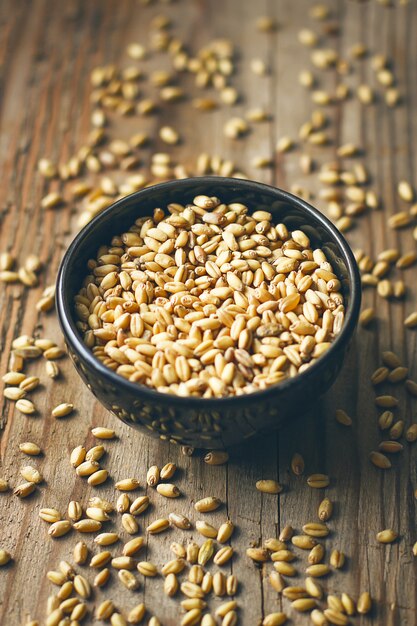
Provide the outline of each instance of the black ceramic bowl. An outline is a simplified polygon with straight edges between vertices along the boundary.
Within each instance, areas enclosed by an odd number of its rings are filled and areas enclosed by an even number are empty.
[[[360,277],[354,257],[344,237],[321,213],[302,200],[284,191],[256,182],[210,176],[167,182],[141,190],[118,201],[96,217],[77,235],[67,250],[60,267],[57,285],[57,306],[59,318],[71,358],[84,382],[102,404],[123,421],[147,434],[172,442],[203,448],[220,448],[237,443],[260,432],[275,428],[301,413],[332,385],[340,370],[357,322],[361,297]],[[346,315],[343,328],[328,351],[313,365],[301,374],[265,390],[242,396],[215,399],[185,398],[164,394],[122,378],[101,363],[84,344],[76,327],[73,303],[85,275],[87,260],[95,255],[99,246],[110,242],[112,236],[124,232],[139,216],[150,215],[155,207],[165,208],[170,202],[189,203],[198,194],[217,196],[224,202],[242,202],[252,211],[262,209],[272,212],[275,223],[284,222],[290,230],[301,229],[307,233],[314,246],[323,248],[342,283],[342,288],[346,301]]]

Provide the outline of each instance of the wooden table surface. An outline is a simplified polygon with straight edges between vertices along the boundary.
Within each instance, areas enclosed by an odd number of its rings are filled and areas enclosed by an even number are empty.
[[[39,202],[49,189],[60,189],[59,182],[48,183],[36,172],[38,159],[45,156],[62,163],[83,145],[90,127],[90,71],[98,64],[136,65],[125,56],[126,45],[132,41],[148,42],[150,20],[159,13],[173,18],[172,32],[184,40],[193,52],[215,37],[229,37],[237,47],[236,74],[231,80],[243,97],[235,107],[222,106],[209,114],[194,110],[189,101],[164,106],[157,116],[112,117],[111,136],[125,138],[143,129],[152,135],[165,122],[181,130],[182,144],[167,148],[175,160],[192,168],[198,154],[205,152],[234,160],[237,168],[248,176],[286,188],[298,183],[316,195],[320,187],[316,175],[302,175],[299,165],[300,149],[274,155],[275,141],[284,134],[297,140],[298,130],[316,108],[297,78],[300,71],[310,67],[310,52],[296,40],[300,28],[311,28],[322,35],[322,45],[335,48],[344,59],[354,43],[363,42],[372,54],[385,53],[391,59],[403,101],[396,109],[389,109],[381,99],[366,108],[354,97],[324,109],[329,119],[330,145],[306,148],[320,162],[335,160],[337,146],[348,141],[359,145],[383,207],[357,219],[347,237],[353,248],[361,248],[374,259],[384,248],[397,247],[403,252],[416,249],[410,230],[396,231],[386,229],[387,216],[407,207],[395,192],[399,179],[416,182],[417,108],[416,4],[385,6],[375,1],[325,0],[332,13],[327,23],[312,20],[307,13],[311,2],[288,0],[180,0],[171,4],[156,1],[147,7],[133,0],[70,0],[64,2],[5,0],[0,3],[1,169],[0,251],[11,251],[21,265],[29,252],[39,254],[43,263],[39,288],[30,289],[17,285],[3,285],[0,292],[0,372],[5,374],[12,340],[23,333],[51,338],[63,344],[55,314],[39,314],[34,307],[44,287],[53,283],[63,251],[77,229],[77,210],[71,201],[57,210],[43,211]],[[90,428],[101,424],[115,428],[119,438],[106,444],[108,454],[103,462],[114,480],[136,475],[144,486],[147,467],[172,461],[179,466],[176,482],[185,496],[173,503],[146,489],[156,507],[139,520],[141,527],[175,509],[197,519],[192,502],[206,495],[216,495],[225,504],[206,518],[217,525],[228,516],[238,527],[231,541],[236,554],[225,570],[239,577],[239,624],[256,626],[264,615],[285,608],[294,624],[310,624],[308,615],[295,612],[271,587],[267,579],[271,564],[259,569],[245,555],[247,546],[277,535],[287,523],[299,531],[304,523],[316,520],[317,506],[326,493],[336,504],[325,554],[335,547],[346,553],[346,566],[322,582],[328,593],[348,592],[356,599],[361,591],[369,590],[375,602],[371,615],[352,617],[353,624],[402,625],[417,624],[416,563],[411,547],[417,539],[415,487],[417,448],[404,442],[404,451],[393,460],[393,469],[383,472],[369,463],[368,454],[381,440],[370,375],[379,364],[382,350],[394,349],[416,379],[416,333],[403,327],[404,317],[414,310],[417,291],[414,268],[404,271],[408,289],[406,299],[395,303],[377,297],[373,289],[364,290],[364,306],[376,306],[378,318],[368,329],[359,328],[342,374],[330,392],[307,415],[279,432],[258,438],[230,451],[230,463],[219,467],[207,466],[198,451],[189,458],[177,447],[141,436],[105,411],[82,384],[68,358],[61,362],[63,375],[57,382],[47,378],[41,361],[32,362],[27,371],[41,377],[42,386],[31,395],[40,412],[34,417],[22,415],[4,398],[0,414],[1,440],[0,474],[14,487],[20,482],[19,469],[26,461],[40,468],[46,481],[26,501],[7,493],[0,494],[0,546],[12,552],[14,561],[0,571],[0,624],[22,626],[30,616],[44,624],[47,596],[56,591],[44,575],[63,559],[72,560],[72,547],[81,536],[74,532],[56,541],[47,536],[48,525],[37,516],[40,507],[55,507],[64,514],[69,500],[80,500],[84,505],[94,492],[115,501],[113,481],[94,491],[71,468],[68,454],[77,445],[94,446]],[[181,623],[179,601],[163,595],[162,578],[144,579],[138,592],[128,592],[114,577],[107,589],[97,592],[90,607],[109,596],[122,611],[142,600],[165,626]],[[221,130],[226,119],[262,105],[271,115],[270,121],[251,125],[250,135],[241,140],[226,139]],[[169,543],[199,537],[195,531],[174,531],[149,538],[143,556],[160,565],[170,558]],[[354,70],[344,78],[354,91],[360,83],[376,84],[369,58],[351,61]],[[416,403],[399,384],[394,391],[401,401],[397,413],[408,425],[415,419]],[[254,483],[261,478],[277,479],[286,487],[280,497],[258,493]],[[332,482],[326,491],[309,489],[305,477],[314,472],[328,472]],[[74,402],[77,413],[61,421],[50,417],[52,407],[62,401]],[[269,35],[258,31],[254,21],[261,15],[274,16],[280,27]],[[29,460],[17,447],[23,440],[39,443],[44,455]],[[399,533],[399,541],[387,546],[377,543],[376,532],[391,527]],[[146,70],[169,66],[166,56],[154,54],[138,64]],[[305,476],[295,476],[289,468],[294,452],[304,455]],[[265,59],[270,70],[267,76],[256,76],[249,67],[253,58]],[[254,156],[274,156],[274,167],[261,170],[250,166]],[[335,71],[316,72],[323,87],[333,90],[337,82]],[[337,423],[334,416],[336,408],[343,408],[354,418],[351,429]],[[158,139],[143,151],[145,164],[152,152],[167,150]],[[340,36],[323,36],[325,24],[340,23]],[[184,84],[193,97],[203,94],[186,78]],[[303,573],[307,557],[298,551],[297,569]],[[222,600],[209,600],[212,609]]]

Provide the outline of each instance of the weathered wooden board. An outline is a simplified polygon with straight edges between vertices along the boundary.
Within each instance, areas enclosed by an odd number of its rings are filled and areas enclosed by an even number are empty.
[[[18,468],[27,461],[17,448],[20,442],[30,440],[40,444],[45,454],[32,462],[42,470],[46,483],[26,501],[0,493],[0,546],[12,551],[14,562],[0,571],[0,624],[21,626],[30,615],[43,623],[47,597],[53,591],[44,574],[70,555],[77,538],[75,533],[53,542],[37,512],[41,506],[56,507],[64,513],[71,498],[87,502],[90,492],[69,465],[69,451],[78,444],[93,445],[92,425],[115,426],[120,439],[109,443],[105,464],[114,480],[136,475],[144,485],[147,466],[172,461],[180,468],[177,482],[185,496],[172,504],[147,491],[158,507],[144,516],[140,526],[175,509],[196,518],[192,502],[207,494],[220,497],[225,506],[206,518],[216,524],[229,516],[238,527],[232,542],[237,554],[225,571],[235,573],[240,582],[239,603],[240,624],[252,626],[283,604],[267,582],[267,573],[247,562],[245,548],[277,533],[287,523],[299,530],[305,522],[315,520],[317,506],[324,493],[308,489],[304,477],[295,477],[290,471],[291,456],[298,451],[305,457],[306,475],[320,470],[332,476],[328,494],[336,503],[327,553],[335,546],[347,554],[347,566],[323,583],[328,592],[350,592],[356,599],[361,590],[369,589],[376,603],[372,615],[354,619],[355,623],[391,626],[417,624],[416,565],[410,548],[416,540],[416,449],[407,445],[390,472],[380,472],[369,463],[368,454],[380,441],[369,375],[380,362],[380,351],[394,348],[410,368],[410,376],[417,377],[415,332],[403,329],[403,318],[415,308],[417,289],[413,268],[405,273],[409,292],[404,303],[388,304],[366,289],[363,304],[377,307],[379,320],[369,330],[359,329],[340,379],[325,399],[306,416],[279,433],[262,437],[232,451],[228,466],[209,467],[198,457],[187,458],[174,446],[144,438],[108,415],[81,384],[68,359],[62,366],[63,376],[56,383],[47,378],[38,361],[29,366],[31,373],[41,375],[43,386],[32,395],[40,413],[34,418],[22,416],[9,401],[2,401],[0,424],[2,430],[0,474],[14,486],[19,483]],[[62,162],[84,143],[90,126],[89,73],[99,63],[126,63],[125,46],[132,41],[147,41],[150,19],[161,12],[172,17],[175,31],[194,51],[215,37],[230,37],[238,49],[236,85],[244,96],[237,106],[203,114],[185,103],[165,107],[159,117],[117,119],[111,132],[124,139],[140,129],[154,134],[161,122],[177,127],[185,140],[171,152],[191,169],[201,151],[232,159],[251,177],[288,188],[296,182],[317,193],[317,178],[300,173],[299,151],[276,155],[274,168],[256,171],[251,165],[252,157],[272,155],[276,140],[285,134],[296,139],[300,125],[310,116],[314,106],[296,78],[309,64],[309,51],[298,44],[297,32],[306,25],[322,33],[322,24],[309,20],[307,0],[260,0],[256,3],[234,0],[182,0],[172,4],[155,3],[147,7],[133,0],[69,0],[65,2],[3,0],[0,4],[0,154],[2,199],[0,205],[0,251],[10,250],[22,264],[28,252],[39,253],[46,269],[41,273],[41,287],[53,283],[62,253],[75,230],[76,218],[71,206],[47,212],[40,210],[40,200],[49,186],[36,173],[38,159],[44,155]],[[417,108],[416,5],[385,7],[378,3],[328,0],[334,22],[340,22],[340,36],[325,38],[344,58],[353,44],[364,41],[371,53],[383,52],[392,58],[404,104],[392,111],[381,102],[365,108],[354,98],[328,108],[332,141],[327,147],[311,147],[310,152],[319,162],[334,160],[336,145],[349,141],[360,144],[384,209],[362,217],[347,237],[353,246],[375,257],[383,248],[397,246],[404,252],[416,248],[410,232],[387,231],[386,217],[405,207],[394,191],[401,177],[416,182]],[[34,307],[41,290],[11,285],[0,289],[0,372],[5,373],[11,342],[18,334],[35,332],[62,342],[55,315],[39,315]],[[115,579],[96,600],[108,595],[122,610],[142,600],[168,626],[180,623],[178,602],[163,595],[161,578],[146,580],[135,594],[124,589]],[[249,137],[238,142],[224,139],[222,128],[228,118],[262,105],[271,113],[270,121],[253,125]],[[169,544],[184,537],[175,531],[149,538],[145,556],[160,565],[170,558]],[[367,59],[353,61],[354,71],[344,78],[353,91],[361,83],[375,80]],[[254,487],[257,478],[278,478],[286,488],[280,497],[259,494]],[[75,401],[77,414],[60,422],[50,417],[51,408],[62,401]],[[400,414],[408,425],[415,418],[416,406],[399,386]],[[375,533],[388,526],[398,530],[401,540],[387,548],[376,543]],[[254,24],[260,14],[275,17],[280,27],[272,34],[260,34]],[[334,421],[334,410],[342,406],[354,417],[354,427],[348,430]],[[249,67],[252,58],[266,59],[270,69],[267,77],[256,76]],[[170,64],[155,55],[143,63],[147,72]],[[320,74],[323,86],[335,88],[334,73]],[[115,498],[112,481],[98,490],[104,497]],[[309,618],[290,610],[294,624],[309,623]],[[165,149],[159,139],[142,154]],[[306,559],[295,562],[302,574]]]

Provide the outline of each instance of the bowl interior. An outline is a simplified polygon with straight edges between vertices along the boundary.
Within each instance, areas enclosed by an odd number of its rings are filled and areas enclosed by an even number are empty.
[[[345,322],[341,332],[335,340],[329,351],[335,350],[337,345],[349,339],[357,322],[360,303],[360,278],[355,259],[346,241],[334,225],[318,211],[302,200],[284,191],[263,184],[250,181],[209,176],[162,183],[142,190],[120,200],[93,219],[75,238],[63,259],[58,276],[58,310],[64,331],[73,348],[80,350],[87,356],[87,350],[75,325],[74,299],[87,272],[86,263],[90,258],[94,258],[99,247],[110,242],[112,237],[126,231],[138,217],[152,215],[154,208],[159,207],[165,210],[168,203],[190,204],[195,196],[201,194],[218,197],[225,203],[239,202],[248,206],[250,213],[260,209],[272,212],[274,223],[283,222],[289,230],[300,229],[308,235],[313,247],[321,247],[332,264],[341,283],[346,305]],[[89,356],[103,373],[103,367],[114,382],[115,378],[130,388],[139,386],[120,377],[104,366],[88,350]],[[283,381],[279,386],[285,386],[307,375],[327,358],[325,354],[318,362],[294,379]],[[252,393],[252,397],[269,390]],[[162,396],[149,388],[144,388],[148,391]],[[224,402],[228,398],[212,400]],[[193,398],[186,399],[192,402]]]

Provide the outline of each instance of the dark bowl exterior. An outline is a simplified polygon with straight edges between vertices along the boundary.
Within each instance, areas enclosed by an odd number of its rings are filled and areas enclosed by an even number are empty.
[[[142,190],[120,200],[92,220],[76,237],[66,252],[60,267],[57,284],[57,311],[69,353],[78,372],[88,387],[103,405],[123,421],[147,434],[168,441],[199,448],[223,448],[240,442],[256,434],[274,429],[306,410],[333,384],[340,370],[358,319],[361,296],[360,276],[352,252],[342,235],[321,213],[300,199],[279,189],[251,181],[213,177],[203,177],[162,183]],[[262,209],[272,212],[275,222],[284,222],[290,230],[301,229],[308,234],[314,246],[323,248],[341,281],[346,303],[346,316],[343,328],[331,347],[314,365],[301,374],[266,390],[242,396],[215,399],[185,398],[163,394],[124,379],[102,364],[84,344],[75,324],[73,303],[86,272],[86,261],[93,256],[100,245],[110,242],[111,237],[129,228],[138,217],[151,214],[154,207],[164,208],[170,202],[190,203],[197,194],[216,195],[226,202],[243,202],[251,211]]]

